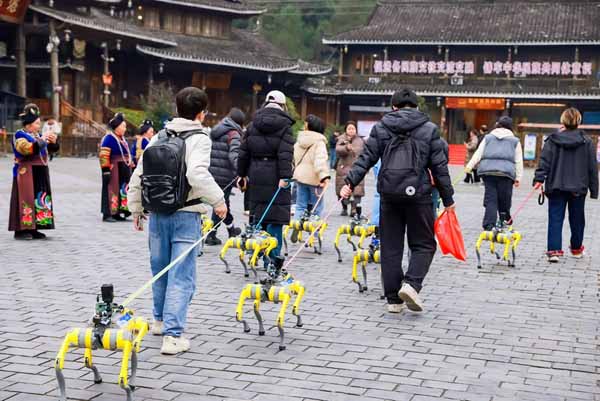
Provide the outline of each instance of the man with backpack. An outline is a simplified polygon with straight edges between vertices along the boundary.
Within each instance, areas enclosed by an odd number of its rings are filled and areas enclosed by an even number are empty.
[[[153,306],[154,321],[151,333],[164,336],[160,353],[171,355],[190,350],[190,341],[182,336],[185,328],[188,307],[194,294],[196,278],[196,253],[189,249],[199,240],[201,231],[200,214],[206,212],[205,203],[211,206],[217,215],[223,220],[227,213],[223,192],[209,172],[211,142],[208,131],[202,124],[207,112],[208,97],[204,91],[192,86],[181,90],[176,96],[176,102],[178,117],[167,123],[165,128],[152,138],[131,178],[128,194],[129,207],[134,217],[135,230],[143,231],[144,210],[150,211],[149,228],[149,239],[151,271],[154,276],[183,253],[188,252],[184,258],[153,284]]]
[[[226,226],[229,237],[234,237],[241,234],[241,229],[234,226],[234,218],[230,211],[230,197],[233,186],[232,182],[236,176],[241,137],[243,133],[243,127],[245,118],[245,114],[238,108],[232,108],[227,116],[211,130],[210,136],[212,141],[211,161],[209,170],[217,183],[224,192],[225,200],[228,210],[227,215],[223,223]],[[205,244],[209,246],[221,245],[222,241],[216,236],[218,230],[214,230],[206,238]],[[212,219],[215,225],[219,220],[218,216],[213,212]]]
[[[391,96],[392,111],[387,113],[373,128],[363,151],[352,167],[346,179],[346,183],[341,192],[342,197],[350,197],[353,188],[361,182],[370,168],[381,158],[381,168],[378,175],[377,188],[381,198],[380,222],[381,262],[385,293],[389,313],[400,313],[405,305],[412,311],[419,312],[423,310],[423,304],[418,295],[435,253],[434,222],[435,218],[432,206],[432,186],[429,171],[447,210],[454,210],[453,190],[447,165],[448,161],[438,127],[430,121],[428,116],[417,109],[418,103],[417,95],[412,90],[404,89]],[[408,238],[408,245],[411,252],[408,270],[404,274],[402,267],[405,231]]]

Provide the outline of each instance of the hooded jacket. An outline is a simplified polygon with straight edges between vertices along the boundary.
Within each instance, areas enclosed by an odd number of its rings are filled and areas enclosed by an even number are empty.
[[[211,143],[208,131],[200,122],[179,118],[175,118],[167,123],[165,128],[179,133],[193,131],[202,131],[203,133],[189,136],[185,141],[186,148],[185,159],[187,168],[186,177],[191,188],[188,197],[188,201],[200,198],[202,202],[210,205],[214,208],[224,203],[224,194],[209,172]],[[130,180],[128,194],[128,206],[130,211],[135,214],[143,213],[141,176],[143,175],[143,153]],[[182,208],[181,211],[204,213],[208,212],[204,204],[199,204]],[[146,149],[154,145],[160,137],[156,134],[151,140]]]
[[[327,139],[323,134],[312,131],[301,131],[298,135],[297,141],[294,147],[294,165],[295,167],[293,177],[299,183],[308,185],[317,186],[325,179],[330,177],[330,169],[327,148]]]
[[[521,143],[511,130],[504,128],[496,128],[483,138],[483,139],[477,150],[467,165],[466,171],[471,172],[479,163],[478,172],[479,176],[491,175],[508,177],[516,181],[521,181],[523,173],[523,155]]]
[[[241,136],[243,132],[241,127],[229,117],[226,117],[212,129],[210,135],[212,142],[211,161],[209,170],[221,188],[224,188],[232,182],[236,175]]]
[[[558,131],[548,136],[545,142],[538,167],[535,172],[534,182],[545,183],[545,193],[551,196],[554,192],[561,191],[571,192],[577,196],[586,195],[589,189],[591,198],[597,199],[599,186],[598,177],[598,171],[595,150],[592,140],[581,130],[569,130],[565,131]]]
[[[241,143],[237,169],[238,177],[248,177],[248,191],[251,221],[252,224],[257,223],[270,203],[277,190],[280,179],[292,179],[293,150],[294,140],[291,127],[295,122],[286,112],[276,107],[266,107],[257,111],[251,123],[248,127],[245,139]],[[275,224],[288,225],[290,220],[291,194],[289,188],[280,191],[262,222],[263,228],[268,224]]]
[[[404,108],[387,113],[373,128],[363,151],[348,174],[346,181],[352,188],[363,180],[369,169],[374,166],[383,155],[387,146],[394,136],[410,136],[413,140],[418,141],[419,155],[418,165],[423,170],[421,183],[416,193],[415,201],[431,203],[431,195],[432,185],[429,176],[429,171],[439,192],[444,205],[449,206],[453,204],[453,190],[448,169],[448,159],[444,151],[444,143],[440,137],[438,127],[430,121],[427,115],[414,108]]]

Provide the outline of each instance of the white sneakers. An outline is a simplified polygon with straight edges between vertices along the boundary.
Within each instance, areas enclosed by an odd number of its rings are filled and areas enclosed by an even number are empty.
[[[152,335],[158,336],[162,335],[163,329],[163,323],[162,321],[154,320],[151,326],[151,331]]]
[[[419,297],[417,292],[411,285],[407,283],[403,283],[402,287],[398,293],[398,295],[404,302],[409,310],[416,312],[420,312],[423,311],[423,304]]]
[[[163,339],[163,343],[160,352],[166,355],[174,355],[179,353],[188,351],[190,348],[190,341],[184,337],[180,337],[164,336]]]
[[[387,307],[388,312],[391,313],[401,313],[404,308],[404,304],[388,304]]]

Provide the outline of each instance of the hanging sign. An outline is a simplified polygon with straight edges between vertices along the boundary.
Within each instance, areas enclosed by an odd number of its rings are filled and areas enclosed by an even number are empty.
[[[519,61],[511,62],[507,61],[503,62],[499,61],[485,61],[483,65],[483,71],[484,75],[509,75],[512,73],[514,76],[523,77],[534,75],[540,76],[592,76],[593,67],[591,62],[545,61]]]
[[[0,0],[0,20],[18,24],[23,20],[26,11],[30,4],[30,0]]]
[[[452,97],[447,97],[445,100],[445,105],[447,109],[462,109],[485,110],[505,110],[505,99],[501,98],[474,98]]]
[[[524,142],[523,159],[526,160],[535,160],[536,152],[537,139],[537,135],[535,134],[526,134]]]
[[[373,65],[374,73],[378,74],[383,73],[421,74],[455,74],[470,75],[475,74],[475,63],[472,61],[446,61],[424,60],[419,61],[413,60],[376,60]]]

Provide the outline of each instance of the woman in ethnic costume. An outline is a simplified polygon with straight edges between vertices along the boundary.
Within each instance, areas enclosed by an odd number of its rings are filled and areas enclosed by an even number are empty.
[[[39,134],[41,126],[39,107],[34,104],[27,104],[20,116],[24,127],[15,133],[12,144],[15,160],[13,171],[13,183],[11,197],[9,220],[9,231],[14,231],[15,239],[43,239],[47,237],[38,230],[54,229],[54,218],[48,166],[48,154],[58,151],[57,136],[53,133]]]
[[[133,145],[132,149],[132,153],[134,160],[134,166],[136,166],[141,157],[142,153],[150,142],[150,139],[153,137],[154,133],[153,123],[152,120],[144,120],[138,131],[138,135],[136,135],[136,140]]]
[[[101,209],[103,217],[103,221],[108,222],[124,221],[131,214],[128,209],[127,204],[127,188],[131,173],[132,159],[129,147],[124,137],[126,130],[126,124],[122,113],[116,113],[114,117],[109,121],[108,125],[112,131],[108,132],[102,139],[99,156],[102,173],[102,192]]]

